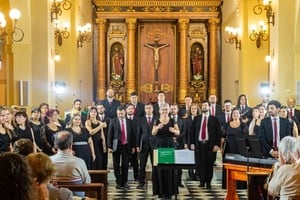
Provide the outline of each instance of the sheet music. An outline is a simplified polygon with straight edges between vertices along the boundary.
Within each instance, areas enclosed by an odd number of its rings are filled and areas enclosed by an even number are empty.
[[[195,164],[195,162],[194,151],[192,151],[187,149],[183,149],[181,150],[175,150],[175,163],[178,164]]]

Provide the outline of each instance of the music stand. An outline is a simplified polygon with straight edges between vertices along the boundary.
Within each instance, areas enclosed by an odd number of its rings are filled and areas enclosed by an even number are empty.
[[[264,156],[262,149],[262,147],[260,141],[257,137],[253,136],[243,136],[239,137],[236,137],[236,141],[239,151],[239,153],[243,156],[247,158],[247,171],[249,171],[249,157],[258,158],[263,158]]]

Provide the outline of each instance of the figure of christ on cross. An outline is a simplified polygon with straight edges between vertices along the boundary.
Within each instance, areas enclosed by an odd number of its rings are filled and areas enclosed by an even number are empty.
[[[154,39],[155,43],[153,44],[144,44],[144,46],[149,48],[152,49],[153,49],[154,53],[154,57],[155,71],[158,71],[159,63],[160,54],[159,56],[159,50],[165,47],[167,47],[170,45],[168,44],[159,44],[159,40],[161,39],[157,38],[156,38]]]

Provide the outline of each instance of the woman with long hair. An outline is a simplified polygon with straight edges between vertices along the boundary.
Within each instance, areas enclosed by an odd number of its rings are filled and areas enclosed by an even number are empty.
[[[95,152],[96,158],[94,162],[93,169],[106,169],[105,163],[106,163],[104,159],[107,157],[106,139],[107,137],[104,132],[104,128],[106,128],[108,123],[100,121],[99,115],[96,107],[91,107],[88,113],[87,119],[85,123],[85,126],[89,132],[90,135],[93,141],[94,150]]]
[[[44,120],[45,123],[41,129],[41,135],[43,147],[43,152],[47,154],[47,155],[51,155],[55,154],[57,150],[56,149],[54,145],[54,140],[56,133],[62,130],[61,126],[57,125],[58,115],[58,111],[55,109],[49,109],[46,113]]]
[[[11,142],[12,136],[11,132],[4,126],[5,120],[2,114],[1,113],[1,108],[0,110],[0,154],[4,152],[7,152],[12,151],[12,146]]]
[[[76,114],[71,118],[70,123],[70,127],[65,129],[73,134],[73,151],[75,152],[75,156],[82,158],[85,162],[89,170],[92,169],[92,161],[94,161],[96,157],[95,155],[93,141],[89,134],[89,131],[85,128],[81,126],[81,116],[78,114]]]

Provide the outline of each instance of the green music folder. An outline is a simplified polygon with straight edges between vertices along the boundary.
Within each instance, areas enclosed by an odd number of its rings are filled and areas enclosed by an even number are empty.
[[[173,148],[158,148],[158,164],[174,164],[175,162],[175,152],[174,154],[175,149]]]

